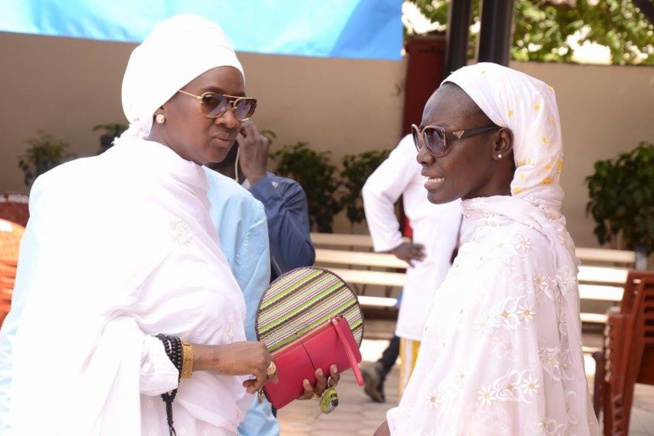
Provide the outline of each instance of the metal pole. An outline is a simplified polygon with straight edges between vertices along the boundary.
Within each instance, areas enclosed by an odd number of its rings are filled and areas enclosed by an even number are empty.
[[[654,5],[651,1],[645,0],[631,0],[643,14],[650,22],[650,23],[654,24]]]
[[[467,55],[469,36],[469,29],[471,21],[471,0],[452,0],[450,5],[447,29],[446,34],[446,48],[445,67],[443,73],[445,78],[452,72],[466,65],[468,57]]]
[[[483,62],[492,62],[508,66],[511,43],[514,0],[483,0],[482,6],[480,36],[479,38],[478,61]]]

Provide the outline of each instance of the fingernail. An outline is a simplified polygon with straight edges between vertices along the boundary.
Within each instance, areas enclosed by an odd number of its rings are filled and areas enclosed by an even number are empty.
[[[323,372],[321,368],[320,367],[317,371],[318,376],[322,376],[323,374]]]

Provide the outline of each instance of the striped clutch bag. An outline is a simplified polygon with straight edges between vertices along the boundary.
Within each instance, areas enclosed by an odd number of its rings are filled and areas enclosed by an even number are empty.
[[[328,375],[331,364],[336,364],[340,372],[352,367],[359,386],[364,384],[358,367],[361,357],[359,349],[363,336],[363,317],[356,295],[340,277],[324,268],[302,267],[290,271],[277,278],[264,293],[259,305],[256,322],[257,339],[264,342],[275,359],[280,383],[267,383],[264,388],[266,395],[275,408],[279,409],[303,394],[302,380],[308,379],[313,385],[316,381],[315,370],[320,367]]]

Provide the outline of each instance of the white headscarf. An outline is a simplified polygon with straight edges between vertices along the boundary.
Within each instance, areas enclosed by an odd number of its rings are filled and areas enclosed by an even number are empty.
[[[531,196],[545,202],[552,207],[551,213],[556,214],[564,195],[559,184],[563,156],[559,116],[554,89],[541,81],[518,71],[492,63],[479,63],[458,69],[443,82],[453,82],[464,90],[489,118],[498,126],[511,128],[514,135],[513,152],[517,169],[510,187],[513,197],[524,198]]]
[[[155,111],[170,99],[176,92],[198,76],[213,68],[224,66],[230,66],[238,69],[243,75],[243,69],[230,43],[218,24],[198,16],[187,14],[172,17],[157,24],[147,38],[131,54],[124,76],[122,88],[122,101],[124,113],[130,124],[126,136],[147,137],[152,126],[152,119]]]
[[[512,198],[523,200],[538,209],[541,213],[530,213],[530,218],[538,222],[538,227],[552,239],[563,243],[575,258],[571,239],[565,227],[565,219],[561,214],[561,205],[563,198],[563,191],[559,183],[563,162],[562,142],[559,116],[555,93],[552,87],[541,81],[518,71],[492,63],[480,63],[458,69],[442,82],[453,82],[464,90],[488,117],[498,126],[511,128],[514,136],[513,153],[516,169],[511,185]]]

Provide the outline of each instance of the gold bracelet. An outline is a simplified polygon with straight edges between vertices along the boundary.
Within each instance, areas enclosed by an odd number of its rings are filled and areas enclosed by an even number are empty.
[[[182,380],[186,378],[191,378],[193,369],[194,360],[194,356],[193,349],[192,345],[188,343],[182,342],[182,347],[183,351],[182,353],[183,357],[181,375]]]

